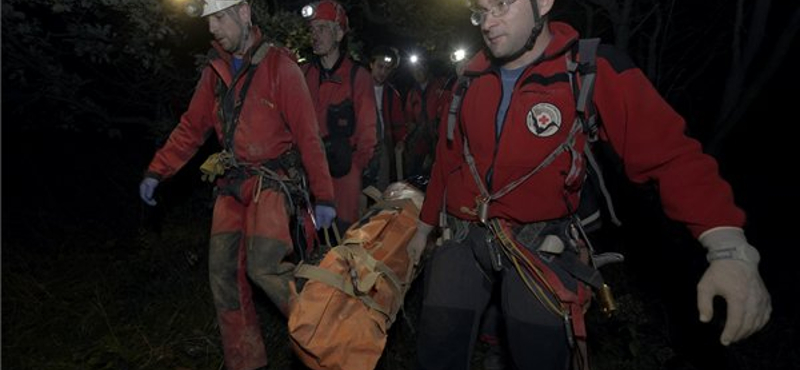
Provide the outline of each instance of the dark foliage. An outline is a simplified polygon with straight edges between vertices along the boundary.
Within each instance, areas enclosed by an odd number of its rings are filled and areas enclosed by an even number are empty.
[[[205,25],[159,9],[163,2],[4,0],[2,17],[2,369],[139,369],[212,370],[221,368],[221,348],[207,278],[207,245],[212,201],[210,185],[201,182],[197,166],[215,147],[210,143],[175,177],[158,188],[158,207],[145,207],[138,198],[137,189],[144,168],[188,102],[196,75],[193,53],[204,51],[208,39],[186,36],[205,32]],[[773,319],[763,331],[741,343],[724,348],[716,343],[724,318],[724,304],[717,305],[717,318],[709,325],[697,324],[693,287],[705,264],[702,253],[682,229],[662,218],[653,194],[623,187],[626,227],[601,236],[604,247],[626,253],[628,262],[605,269],[621,308],[613,318],[603,317],[594,306],[588,313],[591,357],[595,369],[676,369],[787,370],[800,368],[800,308],[796,302],[798,274],[794,217],[779,217],[800,207],[796,183],[789,180],[797,138],[791,134],[792,118],[774,119],[796,103],[790,87],[797,86],[797,74],[786,64],[763,89],[721,153],[720,170],[735,190],[738,202],[748,214],[747,236],[762,252],[761,271],[774,299]],[[673,32],[667,60],[653,64],[658,85],[690,120],[690,129],[710,137],[714,128],[698,126],[707,118],[713,119],[724,75],[725,38],[706,39],[729,25],[724,15],[729,2],[710,2],[694,18],[712,19],[715,28],[701,28],[702,20],[693,20],[688,28],[714,31]],[[412,369],[421,289],[418,282],[408,295],[405,312],[391,329],[389,342],[379,370]],[[303,369],[289,351],[285,323],[262,295],[256,298],[273,369]],[[357,10],[379,18],[394,11],[411,20],[418,33],[425,8],[417,1],[369,1],[383,7]],[[584,27],[598,34],[614,34],[595,7],[569,17],[585,17]],[[651,40],[646,35],[632,43],[633,55],[644,58]],[[776,5],[780,21],[798,10],[786,2]],[[370,36],[381,34],[382,24],[364,22]],[[479,369],[485,346],[477,347],[473,368]],[[771,35],[781,34],[782,22],[773,22],[768,29]],[[302,36],[282,29],[288,40],[302,40]],[[690,65],[676,49],[692,55]],[[696,59],[705,55],[714,68]],[[651,21],[646,12],[636,19]],[[687,34],[696,41],[685,45]],[[437,38],[436,48],[447,47]],[[436,36],[453,38],[444,31]],[[580,4],[612,2],[570,2]]]

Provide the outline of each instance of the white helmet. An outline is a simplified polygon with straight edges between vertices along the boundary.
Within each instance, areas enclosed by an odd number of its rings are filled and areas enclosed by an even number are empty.
[[[225,9],[244,2],[246,0],[205,0],[201,17],[204,17],[216,13]]]

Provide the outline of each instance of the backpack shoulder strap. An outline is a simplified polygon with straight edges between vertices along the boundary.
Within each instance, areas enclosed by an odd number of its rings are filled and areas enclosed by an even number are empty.
[[[233,139],[238,123],[238,118],[245,100],[248,95],[248,91],[259,63],[269,54],[272,44],[265,41],[258,46],[251,57],[251,61],[246,70],[238,73],[245,73],[244,81],[239,91],[238,104],[235,95],[226,92],[222,98],[223,102],[221,106],[224,120],[223,125],[223,138],[222,143],[224,148],[233,151]]]
[[[573,60],[568,62],[568,68],[573,91],[576,97],[576,110],[581,117],[584,132],[588,135],[591,142],[597,140],[598,126],[598,122],[596,118],[596,111],[592,99],[597,69],[596,58],[597,51],[600,40],[599,38],[591,38],[589,39],[580,39],[577,44],[577,50],[573,50]]]
[[[576,110],[581,120],[583,130],[587,137],[587,142],[583,150],[590,170],[590,181],[596,185],[605,203],[610,221],[617,226],[622,224],[617,216],[610,193],[605,183],[602,166],[594,154],[592,146],[598,139],[600,121],[597,116],[597,112],[593,100],[594,86],[597,73],[597,51],[600,41],[598,37],[588,39],[580,39],[577,45],[577,56],[573,49],[573,60],[567,62],[572,88],[576,98]]]
[[[473,77],[464,76],[460,76],[456,82],[456,86],[453,95],[448,112],[447,133],[447,141],[453,141],[454,137],[454,132],[462,102],[465,93]]]

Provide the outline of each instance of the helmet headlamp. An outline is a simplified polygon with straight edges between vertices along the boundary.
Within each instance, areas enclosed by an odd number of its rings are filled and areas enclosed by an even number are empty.
[[[309,4],[304,6],[301,10],[301,14],[303,18],[308,19],[312,17],[313,17],[317,3],[313,3],[315,4]]]
[[[450,58],[451,62],[456,63],[460,62],[466,59],[466,50],[462,48],[460,48],[456,50],[450,55]]]
[[[306,21],[321,20],[336,22],[345,33],[349,30],[349,22],[345,10],[340,3],[331,0],[324,0],[306,5],[301,9],[301,14]]]

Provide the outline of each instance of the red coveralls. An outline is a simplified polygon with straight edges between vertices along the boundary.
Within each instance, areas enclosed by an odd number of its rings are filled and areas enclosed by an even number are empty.
[[[426,224],[437,225],[444,204],[449,216],[469,222],[475,222],[476,199],[480,193],[464,157],[462,134],[466,136],[480,176],[495,192],[531,171],[558,146],[564,143],[575,117],[575,102],[566,68],[567,54],[579,37],[575,30],[563,23],[551,22],[549,26],[553,37],[542,56],[524,70],[515,85],[501,132],[496,134],[495,118],[501,99],[502,87],[498,71],[484,52],[469,61],[465,75],[474,77],[463,98],[453,141],[439,140],[431,178],[420,217]],[[602,120],[601,139],[609,142],[620,157],[627,177],[635,183],[656,182],[666,216],[686,224],[695,237],[716,226],[743,226],[744,214],[734,203],[730,186],[719,177],[716,161],[702,152],[698,142],[684,135],[685,122],[663,99],[641,71],[629,59],[613,49],[601,46],[597,56],[597,74],[593,99]],[[483,272],[494,272],[491,264],[486,267],[488,257],[485,227],[470,227],[470,235],[461,241],[446,243],[436,249],[428,267],[418,348],[420,369],[468,369],[473,337],[477,331],[481,312],[488,302],[494,284],[501,285],[502,303],[511,354],[518,368],[567,369],[569,352],[563,320],[545,310],[520,283],[518,274],[506,267],[494,275],[497,280],[488,282]],[[563,151],[555,160],[505,195],[489,203],[488,216],[519,225],[566,218],[578,204],[579,186],[565,188],[565,176],[571,168],[571,156]],[[553,266],[565,285],[576,285],[576,279]],[[574,147],[582,151],[586,138],[581,132]],[[441,124],[440,135],[446,135],[446,124]],[[476,261],[484,267],[476,269]]]
[[[349,141],[353,148],[352,165],[350,172],[342,177],[333,179],[333,183],[337,209],[337,217],[343,224],[351,224],[359,218],[359,199],[362,187],[362,172],[371,159],[377,142],[376,125],[377,113],[376,109],[372,78],[370,74],[365,68],[358,66],[354,81],[354,86],[350,86],[351,76],[351,70],[354,62],[343,54],[330,71],[324,71],[317,57],[308,64],[304,66],[305,76],[314,104],[320,133],[323,138],[328,135],[329,130],[326,119],[329,106],[339,104],[346,100],[352,99],[355,112],[355,130]]]
[[[246,54],[239,74],[232,76],[231,55],[214,41],[209,63],[204,69],[189,106],[163,148],[158,150],[148,169],[149,175],[164,180],[176,173],[195,153],[212,131],[217,138],[245,169],[277,158],[292,147],[299,150],[303,167],[308,175],[310,190],[318,203],[333,205],[333,190],[309,93],[305,86],[302,73],[290,52],[282,48],[262,45],[261,31],[255,27],[250,32],[255,44]],[[222,337],[226,369],[232,370],[248,370],[267,365],[264,345],[247,278],[255,282],[284,313],[288,312],[289,284],[294,265],[284,260],[292,251],[285,194],[268,187],[258,189],[261,184],[257,175],[241,173],[234,179],[230,168],[216,184],[221,191],[216,199],[211,230],[209,260],[210,282]],[[220,118],[221,92],[230,90],[242,104],[240,92],[248,70],[256,68],[244,101],[229,145]]]

